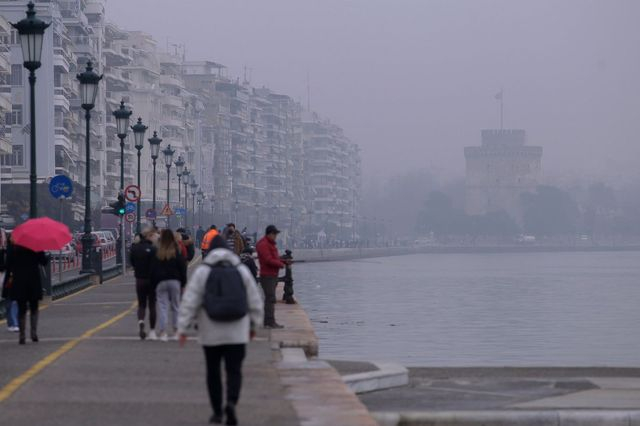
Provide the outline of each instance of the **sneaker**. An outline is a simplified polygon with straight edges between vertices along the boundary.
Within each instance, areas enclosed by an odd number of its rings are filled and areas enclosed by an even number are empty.
[[[7,328],[8,332],[19,332],[19,327],[15,326],[11,326]]]
[[[163,342],[168,342],[169,339],[167,334],[164,332],[163,331],[160,335],[159,340]]]
[[[151,329],[148,334],[148,340],[150,340],[154,341],[158,340],[158,337],[154,329]]]
[[[146,337],[145,329],[145,325],[144,320],[139,320],[138,324],[139,328],[139,335],[141,340],[144,340]]]

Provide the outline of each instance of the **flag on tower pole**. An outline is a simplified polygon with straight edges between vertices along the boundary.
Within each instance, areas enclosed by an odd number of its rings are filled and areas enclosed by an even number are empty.
[[[493,97],[500,102],[500,128],[502,131],[503,127],[503,94],[504,90],[501,88],[499,92]]]

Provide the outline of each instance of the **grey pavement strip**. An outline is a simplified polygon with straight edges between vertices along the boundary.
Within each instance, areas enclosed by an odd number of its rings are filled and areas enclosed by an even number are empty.
[[[381,426],[640,426],[640,410],[532,410],[488,411],[452,411],[430,412],[405,412],[401,413],[385,412],[377,412],[371,413]]]

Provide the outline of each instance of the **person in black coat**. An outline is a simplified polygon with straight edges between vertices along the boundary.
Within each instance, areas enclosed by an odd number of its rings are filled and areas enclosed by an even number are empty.
[[[12,275],[12,284],[9,290],[9,298],[18,302],[18,307],[19,344],[25,344],[26,317],[27,307],[30,312],[30,336],[33,342],[38,342],[38,337],[37,332],[39,301],[42,300],[43,292],[42,280],[40,267],[47,264],[48,258],[44,252],[36,252],[20,246],[11,244],[7,250],[7,273]]]
[[[139,333],[140,338],[144,340],[147,336],[145,329],[145,313],[148,306],[149,312],[149,324],[150,328],[148,336],[150,340],[156,340],[157,336],[155,331],[156,319],[156,292],[150,281],[150,268],[151,262],[155,254],[155,247],[152,241],[156,234],[152,229],[150,229],[137,236],[131,248],[130,255],[130,262],[134,269],[134,274],[136,281],[136,291],[138,302],[138,309],[137,313]]]

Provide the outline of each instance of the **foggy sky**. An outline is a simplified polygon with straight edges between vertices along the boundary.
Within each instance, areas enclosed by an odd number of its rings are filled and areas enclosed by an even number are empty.
[[[464,176],[463,146],[479,145],[480,129],[498,127],[499,117],[495,95],[503,86],[505,102],[505,127],[527,129],[529,144],[544,146],[543,174],[554,179],[580,177],[625,180],[640,176],[640,25],[640,2],[633,0],[385,0],[108,0],[107,18],[125,28],[142,30],[154,35],[162,48],[171,43],[185,43],[189,60],[213,60],[227,65],[231,76],[242,76],[244,65],[251,69],[253,86],[265,85],[307,104],[307,72],[311,79],[311,108],[342,126],[348,136],[362,147],[365,177],[384,176],[425,168],[447,177]]]

